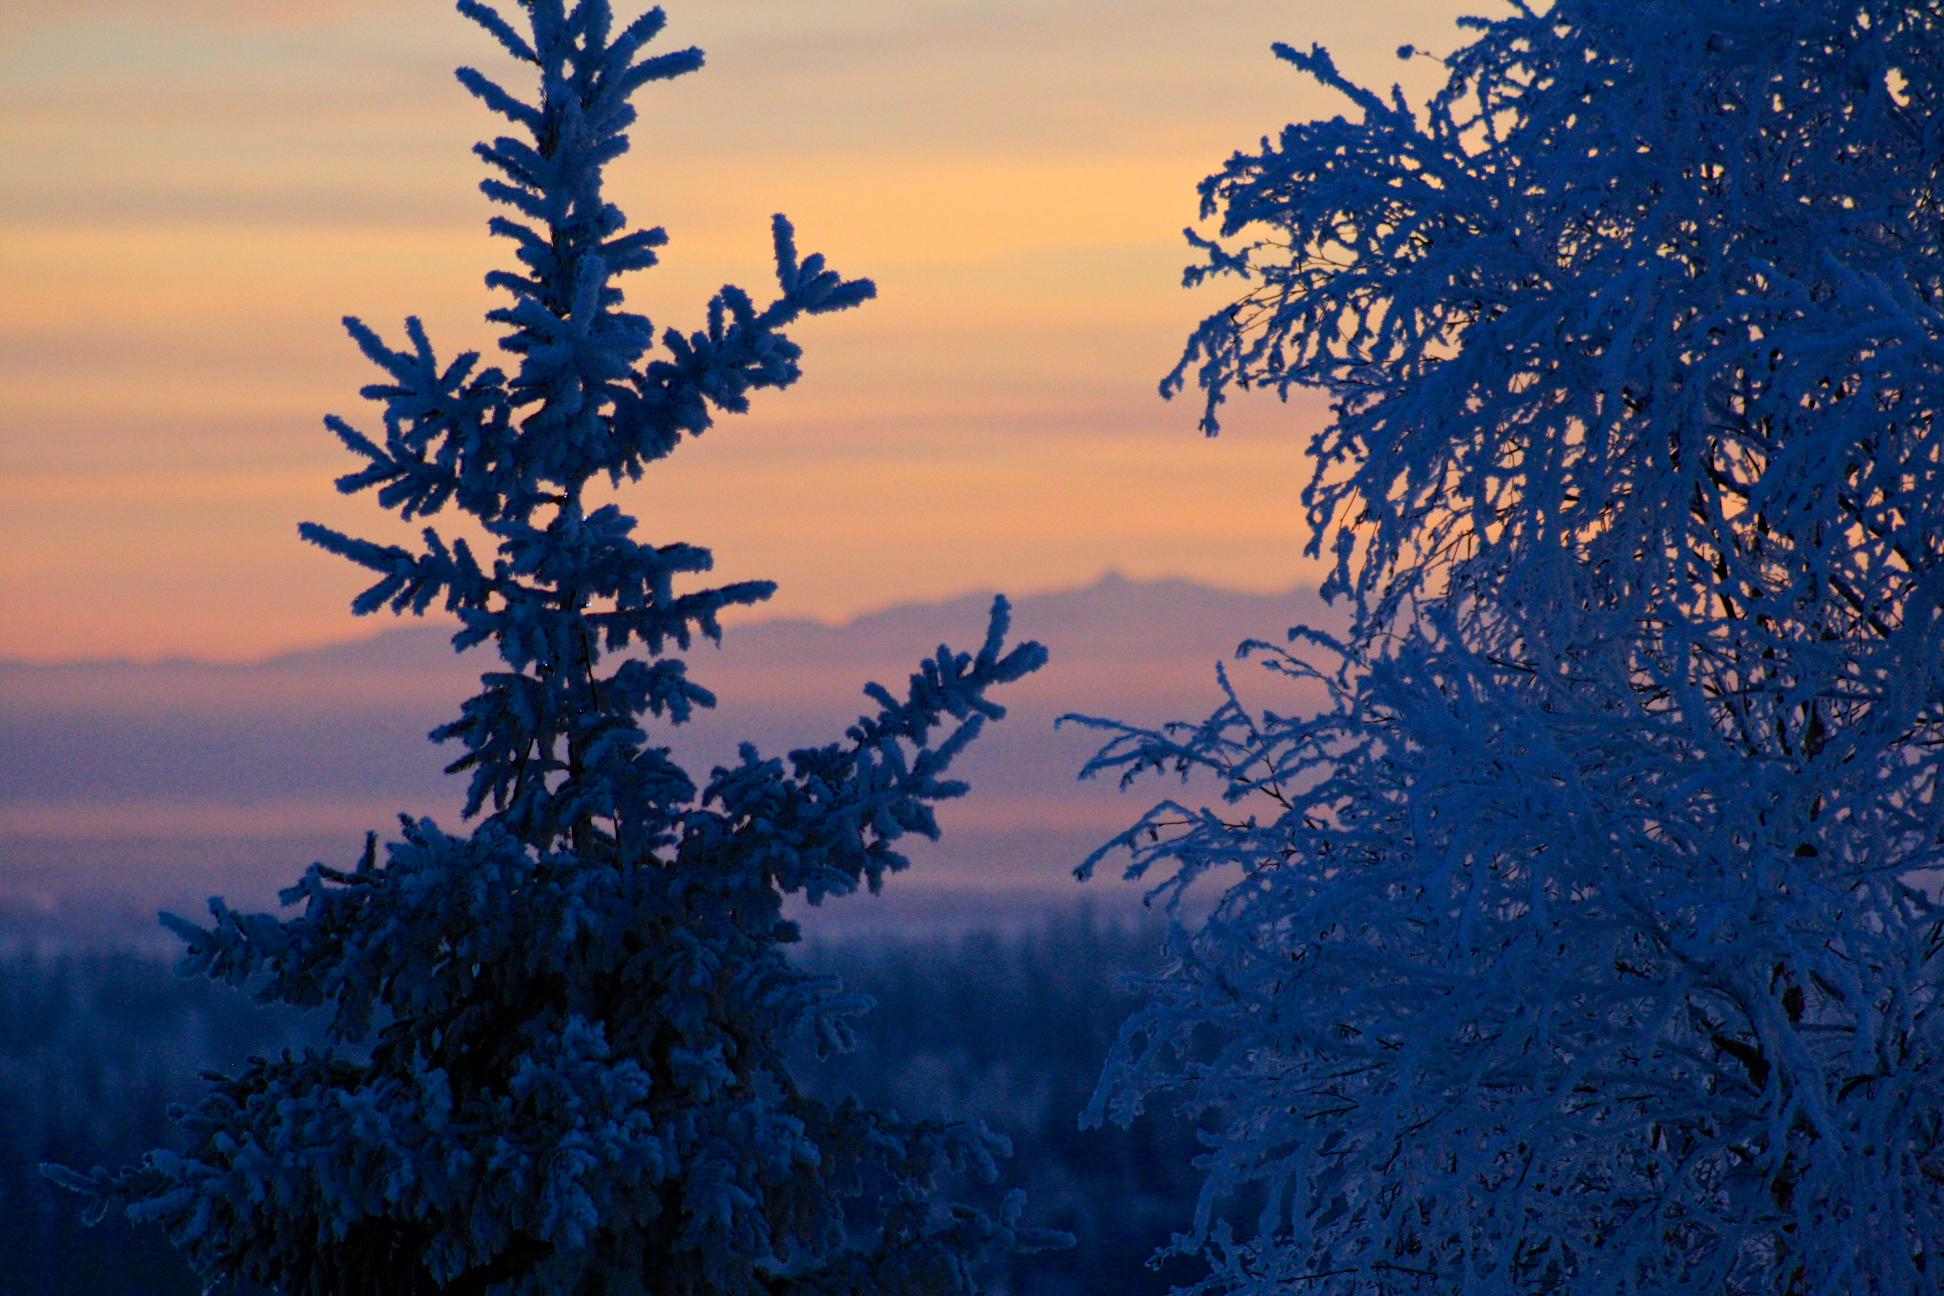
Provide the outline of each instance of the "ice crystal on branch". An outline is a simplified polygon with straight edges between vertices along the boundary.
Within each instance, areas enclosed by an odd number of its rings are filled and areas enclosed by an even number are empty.
[[[303,536],[375,573],[355,611],[448,609],[461,620],[457,649],[492,644],[501,660],[457,718],[432,734],[460,750],[450,769],[470,775],[468,835],[404,817],[402,835],[346,871],[316,865],[283,897],[296,916],[244,915],[212,900],[213,927],[167,919],[188,943],[187,969],[328,1013],[331,1048],[254,1061],[184,1116],[193,1144],[118,1174],[51,1173],[134,1220],[159,1222],[211,1282],[249,1280],[295,1296],[431,1293],[968,1293],[980,1249],[1057,1244],[1056,1236],[1018,1228],[1016,1200],[998,1220],[929,1202],[943,1171],[990,1171],[1005,1144],[975,1122],[914,1121],[802,1094],[784,1062],[793,1042],[843,1049],[861,1002],[786,960],[785,896],[842,897],[903,867],[902,838],[938,834],[932,805],[966,790],[946,777],[954,756],[1003,710],[985,696],[1044,662],[1038,644],[1010,646],[1003,598],[976,654],[940,648],[899,696],[872,684],[874,710],[833,744],[769,759],[750,746],[700,787],[646,732],[715,702],[675,653],[719,632],[719,613],[769,596],[767,581],[682,590],[712,563],[704,548],[646,543],[617,506],[585,507],[589,483],[622,483],[764,389],[794,382],[801,352],[783,328],[874,294],[797,249],[787,220],[774,219],[775,294],[766,304],[727,286],[708,305],[703,329],[654,334],[646,317],[624,311],[617,276],[654,265],[661,230],[632,231],[601,191],[602,169],[626,150],[637,88],[700,67],[698,50],[646,56],[660,10],[613,31],[607,0],[522,0],[523,32],[481,3],[458,6],[538,76],[532,102],[467,69],[458,79],[520,133],[480,146],[487,196],[511,210],[490,227],[513,243],[520,269],[488,276],[514,300],[491,314],[518,369],[510,376],[469,352],[442,364],[415,318],[399,351],[355,318],[346,327],[385,378],[362,391],[384,408],[382,436],[328,420],[365,466],[338,481],[412,520],[456,506],[496,543],[490,562],[428,525],[420,547],[376,544],[306,523]]]
[[[1124,1112],[1171,1086],[1223,1115],[1201,1214],[1181,1246],[1211,1259],[1210,1291],[1529,1293],[1908,1293],[1937,1290],[1944,1264],[1944,915],[1934,897],[1944,853],[1944,486],[1940,443],[1944,24],[1933,5],[1788,0],[1565,0],[1470,24],[1477,39],[1444,60],[1450,80],[1422,109],[1351,83],[1320,48],[1276,54],[1351,100],[1356,116],[1291,126],[1203,183],[1204,211],[1221,222],[1188,280],[1241,280],[1244,295],[1202,324],[1164,390],[1200,382],[1209,432],[1228,389],[1316,387],[1333,399],[1304,501],[1333,593],[1357,606],[1351,634],[1251,650],[1329,694],[1320,714],[1288,719],[1232,702],[1201,726],[1117,731],[1092,770],[1207,769],[1226,785],[1230,811],[1163,805],[1117,842],[1173,896],[1220,869],[1241,871],[1206,922],[1178,927],[1175,966],[1123,1039],[1095,1112]],[[1242,1188],[1262,1194],[1247,1228],[1221,1223]]]

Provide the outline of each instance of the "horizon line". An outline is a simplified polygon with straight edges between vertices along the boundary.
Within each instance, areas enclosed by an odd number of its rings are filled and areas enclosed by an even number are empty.
[[[725,630],[762,626],[809,625],[828,630],[846,630],[868,620],[908,610],[939,607],[973,599],[989,599],[1002,592],[1016,608],[1024,600],[1082,593],[1110,585],[1154,586],[1176,584],[1230,596],[1273,599],[1318,592],[1318,582],[1298,580],[1271,590],[1216,584],[1184,575],[1132,576],[1112,565],[1091,579],[1080,583],[1036,589],[1017,594],[991,588],[973,588],[933,598],[909,598],[878,605],[835,619],[800,613],[761,616],[761,607],[728,609],[722,618]],[[367,645],[387,636],[432,627],[457,626],[457,619],[438,613],[412,614],[398,613],[391,624],[367,634],[295,643],[260,655],[230,659],[179,654],[144,657],[126,655],[40,658],[0,655],[0,668],[162,667],[257,668],[314,652]]]

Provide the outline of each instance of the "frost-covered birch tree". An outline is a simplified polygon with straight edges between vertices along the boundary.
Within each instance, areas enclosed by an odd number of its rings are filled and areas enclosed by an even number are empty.
[[[1904,0],[1517,0],[1445,60],[1445,87],[1421,105],[1351,83],[1320,48],[1275,53],[1350,101],[1352,116],[1289,126],[1203,182],[1204,258],[1186,277],[1238,283],[1233,304],[1202,322],[1164,392],[1198,381],[1210,434],[1231,389],[1320,389],[1332,402],[1303,499],[1330,595],[1351,602],[1353,631],[1248,646],[1277,673],[1326,689],[1327,705],[1297,717],[1230,703],[1202,724],[1117,732],[1090,770],[1210,772],[1227,792],[1219,808],[1164,802],[1113,844],[1173,902],[1206,881],[1220,896],[1204,921],[1179,904],[1171,966],[1123,1035],[1092,1111],[1111,1116],[1170,1092],[1219,1115],[1201,1208],[1177,1246],[1210,1260],[1209,1292],[1900,1294],[1944,1291],[1944,857],[1944,426],[1944,191],[1944,12]]]
[[[696,49],[647,56],[659,9],[615,29],[605,0],[522,0],[518,28],[483,3],[458,5],[537,78],[526,99],[466,68],[459,81],[521,132],[478,147],[518,266],[487,277],[512,300],[491,314],[515,369],[480,368],[474,352],[441,363],[416,319],[398,351],[356,319],[346,326],[384,378],[362,392],[384,409],[381,435],[327,422],[364,465],[337,483],[413,520],[456,507],[496,546],[484,563],[461,535],[427,526],[417,547],[377,544],[306,524],[305,538],[378,574],[354,609],[456,613],[458,650],[491,644],[500,659],[458,717],[431,735],[459,749],[450,770],[469,772],[468,833],[405,817],[399,838],[344,870],[315,865],[283,897],[294,916],[244,915],[212,900],[212,927],[167,919],[188,942],[187,969],[328,1013],[330,1047],[256,1060],[184,1115],[192,1145],[120,1173],[51,1173],[133,1220],[160,1223],[212,1284],[245,1279],[294,1296],[410,1296],[414,1293],[739,1294],[968,1292],[979,1248],[1056,1241],[1015,1227],[1016,1198],[999,1221],[930,1200],[941,1170],[990,1168],[1004,1143],[975,1122],[920,1121],[806,1096],[785,1064],[795,1042],[842,1049],[862,1002],[786,960],[785,895],[816,902],[870,888],[904,865],[899,840],[938,832],[932,805],[966,790],[945,777],[954,757],[1000,709],[985,694],[1045,660],[1036,643],[1007,648],[1003,599],[976,654],[938,649],[900,697],[871,684],[874,709],[831,745],[768,758],[750,746],[699,786],[647,732],[714,703],[679,655],[698,634],[716,638],[720,611],[768,597],[768,582],[684,588],[712,564],[706,549],[637,540],[633,518],[588,497],[603,481],[620,486],[765,388],[793,383],[801,353],[784,326],[864,301],[874,289],[797,252],[788,222],[775,220],[776,295],[763,305],[733,286],[714,296],[700,331],[663,331],[625,309],[616,277],[654,265],[661,229],[630,230],[602,192],[602,169],[625,152],[637,88],[699,67]]]

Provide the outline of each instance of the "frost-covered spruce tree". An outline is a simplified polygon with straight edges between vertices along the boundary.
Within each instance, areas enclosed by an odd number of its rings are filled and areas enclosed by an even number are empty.
[[[1351,601],[1353,630],[1251,648],[1327,701],[1300,717],[1230,703],[1203,724],[1118,733],[1090,769],[1208,771],[1226,786],[1226,807],[1161,804],[1115,843],[1177,903],[1204,879],[1220,896],[1204,921],[1179,904],[1172,965],[1117,1046],[1094,1115],[1123,1114],[1170,1090],[1219,1116],[1201,1211],[1178,1245],[1211,1261],[1207,1292],[1905,1294],[1944,1291],[1944,916],[1935,899],[1944,845],[1944,382],[1944,13],[1905,0],[1518,0],[1445,61],[1447,84],[1422,107],[1351,84],[1321,48],[1277,54],[1351,100],[1356,116],[1290,126],[1203,183],[1204,214],[1220,220],[1189,280],[1229,276],[1243,293],[1201,325],[1164,392],[1199,377],[1210,430],[1230,388],[1321,389],[1332,401],[1304,501],[1331,594]]]
[[[283,897],[298,916],[242,915],[213,900],[211,929],[167,919],[188,941],[187,968],[328,1013],[329,1047],[252,1063],[185,1116],[193,1145],[118,1174],[55,1174],[133,1220],[160,1223],[211,1283],[248,1280],[294,1296],[433,1293],[960,1293],[972,1289],[969,1265],[981,1248],[1053,1241],[971,1212],[929,1204],[935,1175],[954,1167],[989,1170],[1002,1141],[975,1123],[908,1122],[851,1102],[831,1107],[800,1092],[784,1060],[793,1043],[843,1048],[861,1002],[787,962],[783,897],[840,897],[903,866],[899,838],[937,833],[931,804],[965,790],[943,777],[954,757],[999,710],[984,694],[1045,660],[1038,644],[1006,648],[1003,599],[976,655],[938,650],[901,699],[872,684],[875,705],[838,743],[771,760],[749,746],[699,788],[643,730],[643,720],[674,725],[713,701],[676,656],[727,607],[765,599],[768,582],[677,592],[677,582],[711,566],[705,549],[638,542],[631,517],[586,499],[597,478],[620,484],[762,388],[793,383],[800,349],[780,331],[798,317],[852,307],[874,291],[796,253],[788,223],[775,220],[776,299],[761,307],[733,286],[714,297],[702,332],[663,332],[658,358],[648,319],[624,311],[615,276],[653,265],[662,230],[629,231],[600,188],[603,167],[624,152],[637,88],[699,67],[697,50],[644,57],[659,10],[612,31],[607,0],[523,0],[525,33],[473,0],[458,6],[539,76],[530,102],[466,69],[464,86],[526,133],[478,148],[499,175],[482,188],[513,211],[490,226],[515,244],[521,269],[489,275],[514,301],[494,313],[518,372],[476,368],[475,353],[440,364],[416,319],[400,352],[354,319],[348,329],[387,378],[363,392],[385,408],[382,439],[329,423],[366,466],[338,482],[412,519],[455,505],[496,542],[492,563],[429,527],[418,550],[366,542],[307,524],[305,537],[380,574],[354,608],[422,611],[440,600],[460,619],[459,650],[491,642],[502,661],[438,738],[464,749],[451,768],[472,772],[465,835],[420,818],[348,872],[316,865]]]

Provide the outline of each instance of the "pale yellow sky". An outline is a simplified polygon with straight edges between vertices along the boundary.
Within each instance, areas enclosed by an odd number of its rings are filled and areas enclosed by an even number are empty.
[[[1342,109],[1268,52],[1271,40],[1326,43],[1354,75],[1422,91],[1435,66],[1395,60],[1397,44],[1455,45],[1451,0],[1382,0],[1326,7],[1275,0],[961,0],[672,0],[664,47],[703,46],[704,71],[642,91],[633,152],[610,169],[610,193],[634,221],[668,228],[664,265],[628,283],[630,304],[663,325],[694,327],[714,286],[767,283],[767,217],[780,209],[844,273],[875,278],[880,300],[800,328],[807,378],[688,446],[623,495],[649,538],[713,547],[721,576],[779,581],[771,612],[829,617],[981,587],[1024,592],[1078,584],[1109,568],[1267,591],[1308,578],[1297,498],[1320,403],[1244,405],[1213,443],[1197,435],[1193,400],[1163,404],[1153,389],[1213,296],[1178,288],[1197,181],[1232,151],[1291,120]],[[296,522],[311,518],[379,539],[397,533],[367,497],[338,498],[329,481],[352,464],[320,424],[326,411],[371,426],[357,388],[372,375],[336,323],[348,312],[397,337],[404,314],[421,314],[442,354],[491,344],[482,274],[509,258],[482,230],[489,213],[470,146],[498,126],[450,77],[455,64],[498,69],[489,39],[440,1],[10,0],[0,14],[0,411],[0,656],[251,657],[377,630],[348,616],[359,573],[296,540]]]

